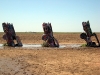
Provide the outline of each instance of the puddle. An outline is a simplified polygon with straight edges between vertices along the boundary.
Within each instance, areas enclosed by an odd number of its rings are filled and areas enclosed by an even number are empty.
[[[60,45],[59,48],[65,48],[67,46],[65,45]]]
[[[31,49],[38,48],[43,48],[41,44],[23,44],[23,46],[19,48]],[[61,48],[77,48],[81,46],[81,44],[62,44],[58,47]],[[0,43],[0,49],[3,49],[4,48],[2,43],[1,45]],[[19,47],[14,47],[17,48]],[[46,46],[45,48],[47,48]],[[48,48],[50,48],[49,46]],[[51,48],[52,48],[52,47],[51,46]]]
[[[0,44],[0,47],[4,46],[2,45],[4,44]]]
[[[26,47],[30,48],[28,47],[33,48],[38,48],[42,47],[41,44],[23,44],[23,48],[28,48]],[[59,48],[63,48],[67,46],[65,45],[60,45]]]
[[[0,49],[3,49],[3,44],[0,44]]]
[[[23,44],[23,46],[21,47],[25,48],[29,47],[27,48],[31,47],[29,48],[34,48],[35,46],[35,48],[39,47],[43,47],[39,44]]]
[[[77,48],[81,46],[81,44],[66,44],[66,47],[69,48]]]

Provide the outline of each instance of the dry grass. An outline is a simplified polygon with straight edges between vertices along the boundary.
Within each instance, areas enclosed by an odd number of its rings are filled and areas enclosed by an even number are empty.
[[[32,49],[15,48],[9,47],[5,47],[4,49],[0,49],[0,75],[100,75],[100,48],[84,48],[86,47],[80,48],[50,48]],[[55,33],[54,35],[58,40],[60,44],[71,43],[85,43],[84,40],[80,39],[79,36],[81,34],[77,33]],[[41,38],[42,34],[43,33],[17,33],[21,38],[23,43],[36,43],[41,44],[42,42]],[[2,38],[0,38],[0,42],[3,43],[5,42]],[[100,35],[98,32],[98,36],[100,40]],[[1,37],[3,33],[0,33],[0,37]],[[95,40],[93,37],[92,39],[95,41]]]

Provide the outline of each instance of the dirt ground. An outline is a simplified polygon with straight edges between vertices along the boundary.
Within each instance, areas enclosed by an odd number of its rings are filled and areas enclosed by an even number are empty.
[[[0,75],[100,75],[100,48],[87,47],[71,48],[36,48],[32,49],[26,48],[27,49],[23,48],[19,47],[20,48],[5,47],[4,48],[0,48]],[[84,40],[80,39],[80,33],[54,33],[54,37],[58,40],[60,45],[63,44],[84,44],[85,42]],[[41,38],[43,34],[44,33],[30,33],[26,32],[28,33],[17,33],[18,37],[19,35],[21,39],[24,44],[42,44],[43,40],[42,42]],[[2,39],[2,37],[3,33],[0,33],[0,43],[2,44],[6,42],[6,41]],[[97,33],[97,34],[100,40],[100,33]],[[91,39],[94,41],[96,41],[94,37]]]

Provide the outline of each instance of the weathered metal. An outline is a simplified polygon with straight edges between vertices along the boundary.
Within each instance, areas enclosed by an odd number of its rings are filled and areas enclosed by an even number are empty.
[[[86,33],[81,33],[80,36],[80,38],[85,40],[87,44],[87,46],[94,47],[100,46],[100,43],[98,38],[96,34],[97,33],[92,33],[92,32],[89,21],[85,22],[82,22],[83,29],[85,32]],[[98,45],[94,42],[91,40],[92,35],[93,37],[94,35],[97,41]]]
[[[43,23],[42,25],[44,33],[42,37],[43,42],[44,40],[43,46],[50,47],[59,47],[59,45],[58,41],[54,38],[53,33],[53,32],[52,28],[51,23]],[[45,44],[44,45],[44,43],[45,43]]]
[[[19,37],[20,36],[16,36],[15,30],[13,26],[13,24],[7,23],[2,23],[2,26],[5,34],[3,35],[3,39],[7,41],[7,45],[10,46],[14,47],[17,46],[23,46],[21,41]],[[17,43],[15,44],[14,40],[16,40]]]

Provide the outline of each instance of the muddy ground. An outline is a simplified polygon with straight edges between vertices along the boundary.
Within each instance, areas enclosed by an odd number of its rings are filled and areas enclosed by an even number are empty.
[[[6,47],[2,47],[4,48],[0,48],[0,75],[100,75],[100,48],[81,47],[71,47],[65,48],[67,47],[61,48],[24,48],[20,47],[18,48]],[[55,38],[59,41],[60,45],[65,44],[84,44],[85,42],[84,40],[80,39],[80,33],[54,33]],[[17,33],[17,35],[19,35],[21,39],[24,44],[42,44],[43,40],[42,42],[41,37],[43,33]],[[2,38],[3,33],[0,33],[0,43],[2,44],[6,42]],[[97,34],[100,40],[100,33],[97,33]],[[91,39],[94,41],[96,41],[94,37]]]

